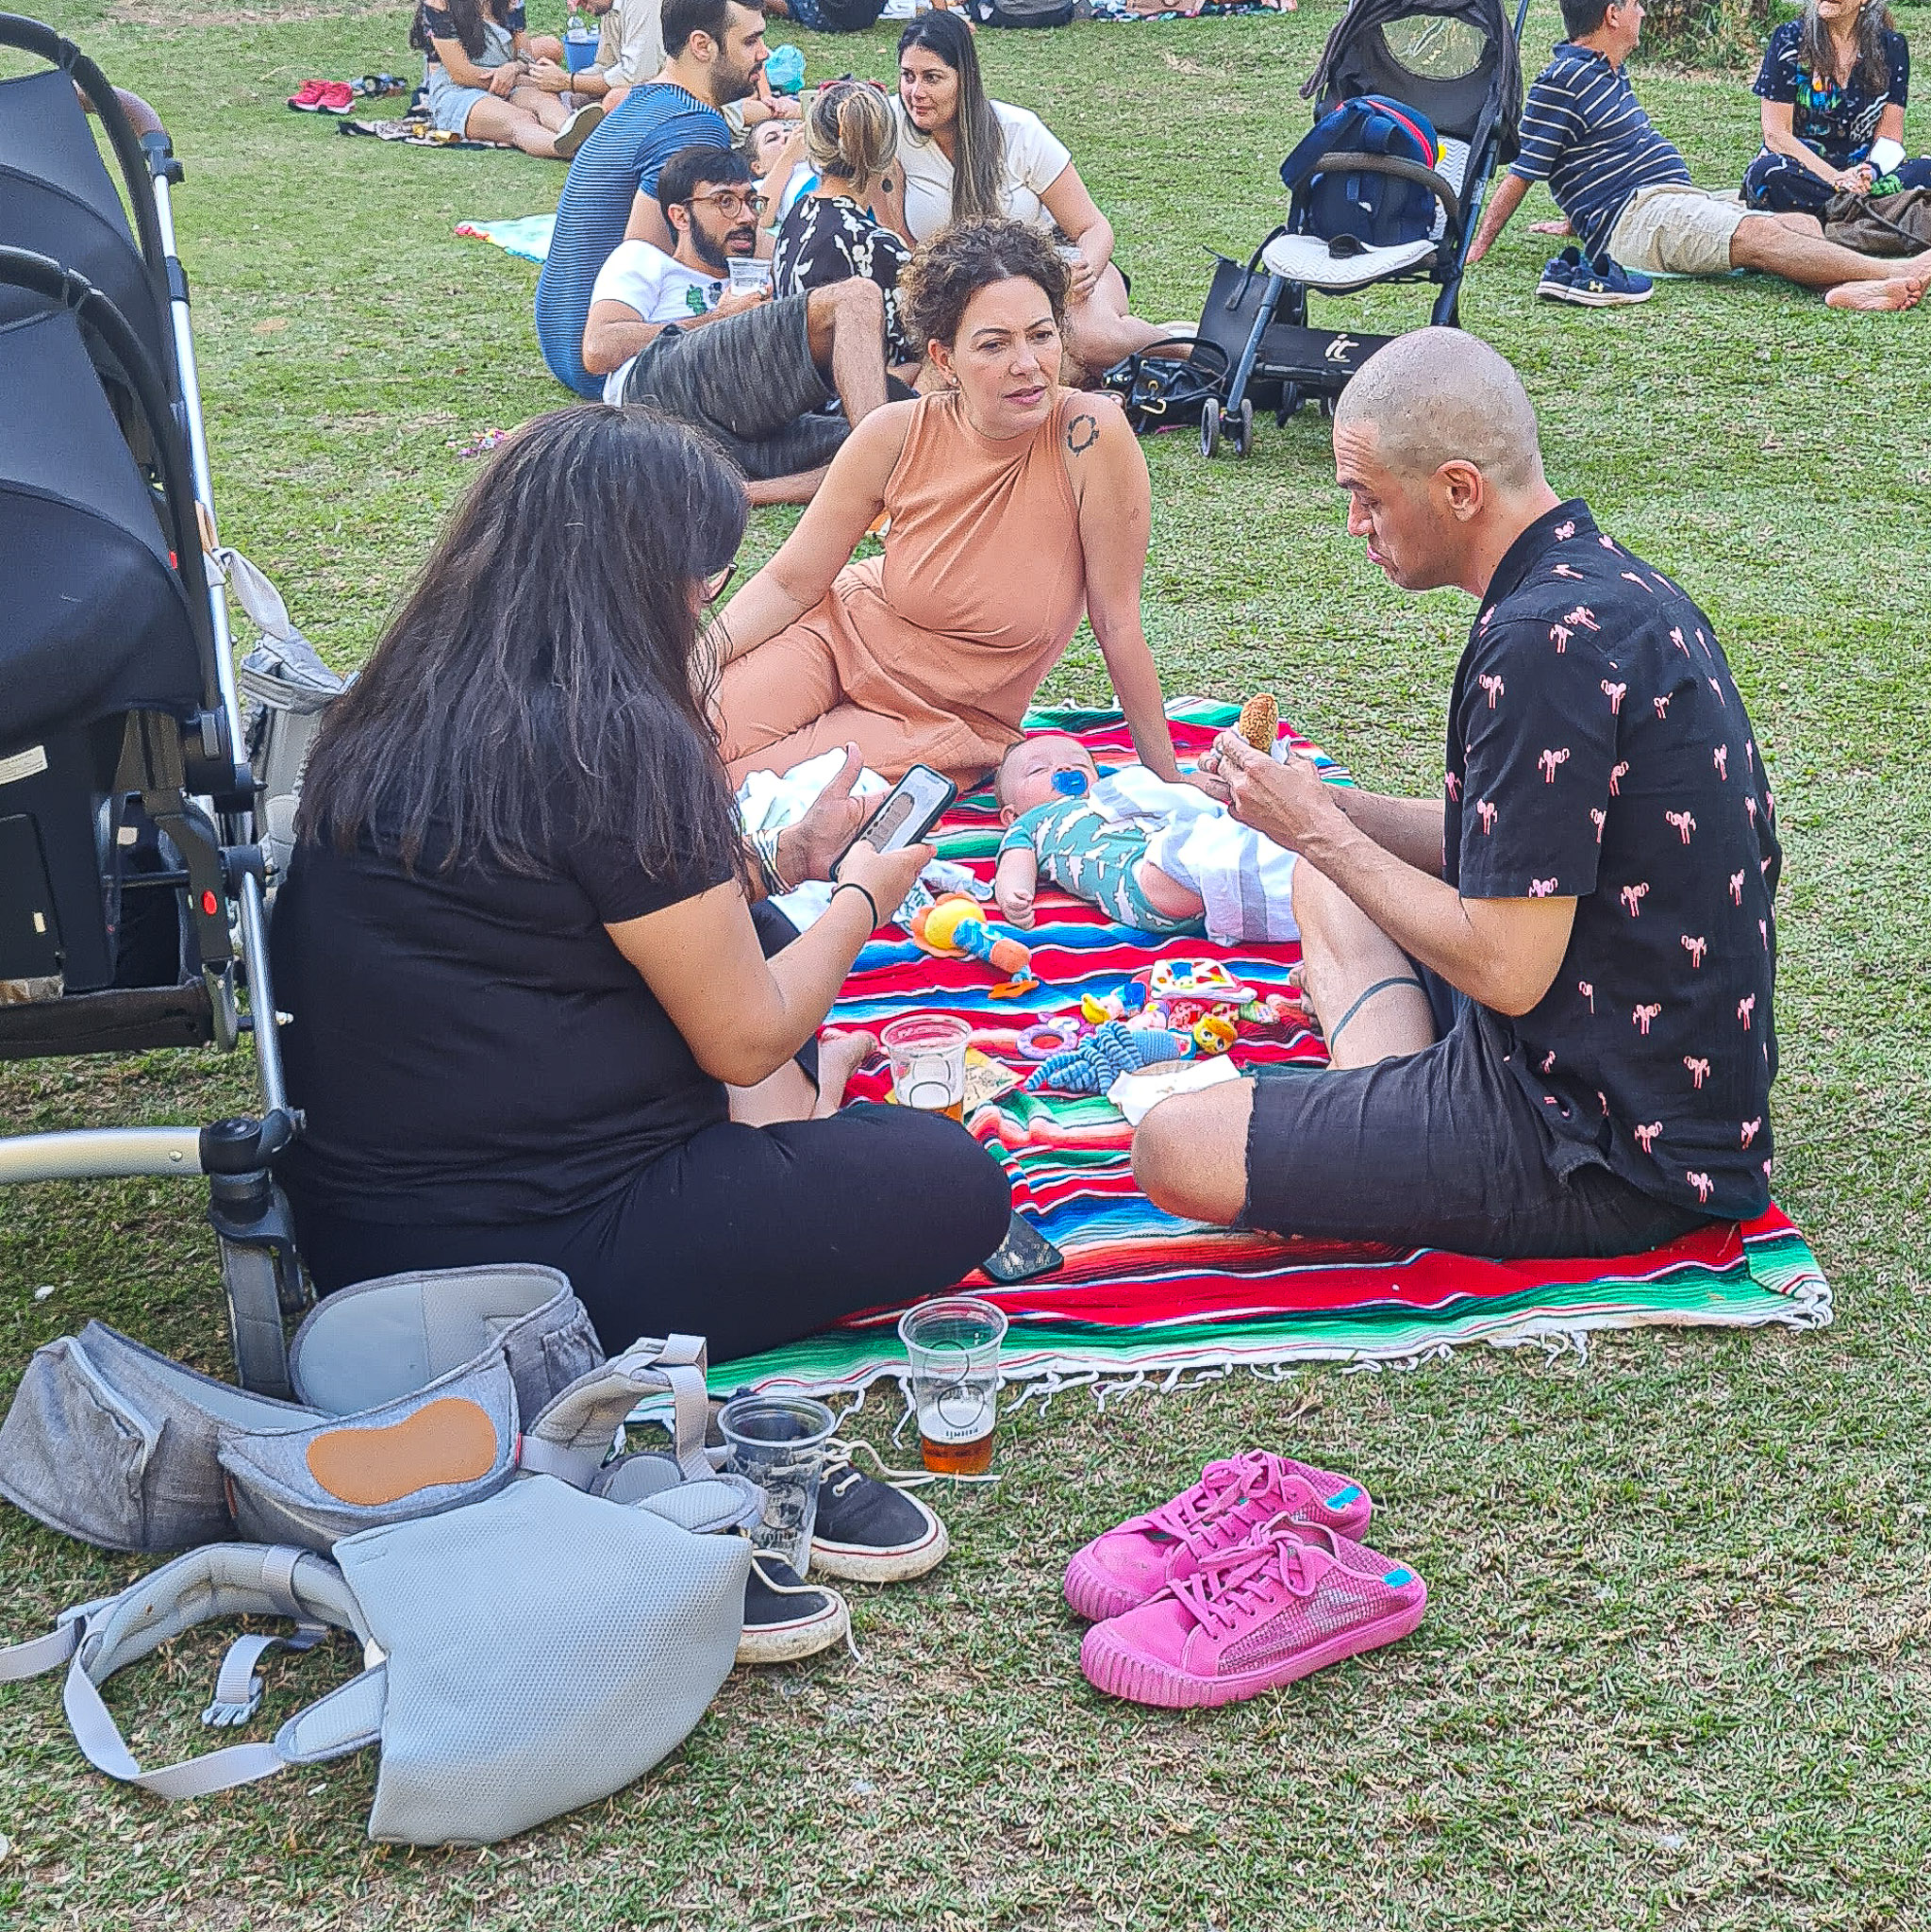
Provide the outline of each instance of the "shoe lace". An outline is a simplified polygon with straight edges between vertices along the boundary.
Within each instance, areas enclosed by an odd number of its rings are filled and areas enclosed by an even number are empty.
[[[864,1475],[857,1466],[860,1453],[871,1457],[877,1478],[902,1490],[912,1490],[935,1481],[980,1484],[997,1483],[997,1474],[954,1474],[923,1469],[907,1470],[890,1467],[874,1445],[865,1440],[832,1437],[823,1445],[827,1469],[837,1469],[841,1463],[848,1465],[830,1485],[830,1494],[841,1496]]]
[[[773,1593],[781,1596],[790,1595],[838,1596],[841,1594],[824,1585],[806,1581],[795,1584],[787,1584],[778,1580],[769,1566],[775,1558],[754,1546],[751,1566],[757,1571],[762,1585]],[[854,1639],[847,1599],[847,1614],[843,1640],[855,1662],[863,1663],[863,1657]]]
[[[1269,1520],[1249,1542],[1205,1557],[1195,1574],[1168,1586],[1212,1636],[1231,1634],[1258,1609],[1265,1607],[1280,1586],[1304,1600],[1312,1596],[1326,1564],[1318,1560],[1324,1553],[1302,1540],[1303,1530],[1283,1512]]]
[[[1199,1490],[1206,1493],[1186,1492],[1150,1512],[1149,1521],[1198,1551],[1211,1550],[1235,1537],[1245,1543],[1254,1532],[1251,1523],[1241,1519],[1242,1508],[1270,1488],[1291,1493],[1304,1486],[1265,1451],[1254,1450],[1207,1467]]]

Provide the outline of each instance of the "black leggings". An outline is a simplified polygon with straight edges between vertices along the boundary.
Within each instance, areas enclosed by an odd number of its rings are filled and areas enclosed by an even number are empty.
[[[567,1274],[611,1354],[642,1334],[690,1333],[707,1336],[712,1363],[727,1361],[818,1332],[852,1311],[913,1300],[948,1289],[994,1249],[1007,1234],[1011,1191],[1003,1168],[947,1117],[864,1102],[825,1119],[756,1127],[728,1123],[709,1127],[647,1165],[616,1195],[578,1214],[517,1226],[387,1225],[297,1210],[300,1248],[321,1291],[395,1272],[513,1261],[549,1264]]]

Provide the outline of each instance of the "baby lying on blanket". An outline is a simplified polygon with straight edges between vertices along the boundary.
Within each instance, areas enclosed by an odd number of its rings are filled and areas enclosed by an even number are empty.
[[[1295,856],[1228,816],[1224,808],[1193,788],[1169,785],[1136,765],[1102,777],[1086,747],[1071,736],[1048,734],[1024,739],[1008,752],[995,777],[995,792],[1007,831],[1000,846],[993,892],[1002,916],[1017,926],[1031,927],[1039,875],[1124,925],[1156,934],[1206,933],[1218,941],[1298,940],[1290,894]]]

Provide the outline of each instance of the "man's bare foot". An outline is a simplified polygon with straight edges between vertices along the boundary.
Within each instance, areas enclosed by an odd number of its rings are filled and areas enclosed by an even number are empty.
[[[1854,282],[1839,285],[1827,291],[1824,298],[1827,305],[1837,308],[1873,311],[1894,311],[1911,308],[1919,304],[1931,285],[1931,273],[1917,273],[1878,281]]]
[[[811,1118],[820,1119],[835,1114],[842,1103],[846,1086],[858,1066],[879,1047],[876,1037],[866,1030],[821,1034],[818,1059],[819,1070],[818,1093]]]
[[[1567,239],[1573,237],[1574,232],[1572,224],[1565,218],[1538,222],[1531,225],[1530,233]]]

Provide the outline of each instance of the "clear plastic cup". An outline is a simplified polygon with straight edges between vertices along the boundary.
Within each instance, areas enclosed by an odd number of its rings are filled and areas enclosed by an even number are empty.
[[[731,292],[736,293],[751,290],[769,289],[773,281],[773,264],[770,259],[752,257],[734,256],[728,258],[729,284]]]
[[[807,1569],[826,1444],[835,1424],[831,1410],[821,1402],[799,1396],[749,1394],[735,1397],[724,1406],[718,1420],[729,1450],[725,1469],[744,1476],[765,1491],[763,1518],[749,1532],[753,1544],[784,1561],[802,1577]]]
[[[966,1051],[972,1036],[971,1024],[953,1014],[912,1014],[895,1020],[880,1029],[879,1040],[891,1060],[895,1093],[900,1104],[948,1114],[953,1120],[963,1121],[966,1080]]]
[[[913,1402],[925,1468],[947,1474],[982,1474],[990,1468],[997,1409],[1000,1353],[1007,1324],[1004,1312],[994,1305],[976,1297],[957,1296],[926,1301],[905,1313],[897,1326],[911,1368]]]

